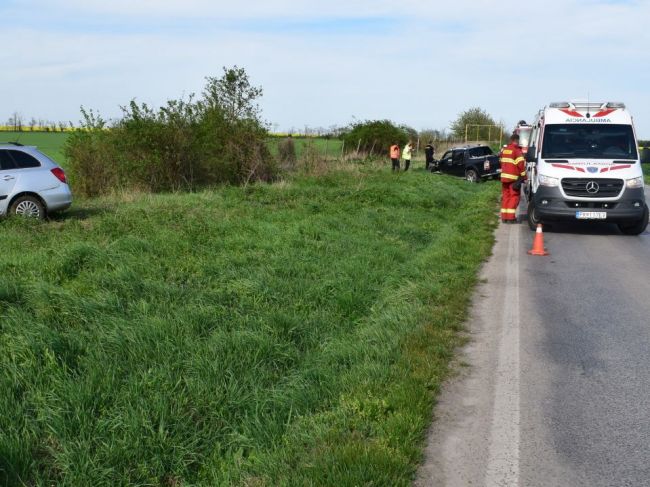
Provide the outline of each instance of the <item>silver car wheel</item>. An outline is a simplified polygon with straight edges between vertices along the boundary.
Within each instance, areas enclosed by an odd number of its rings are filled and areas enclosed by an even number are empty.
[[[17,205],[14,212],[18,215],[29,217],[40,217],[40,209],[38,205],[34,202],[30,200],[24,200]]]

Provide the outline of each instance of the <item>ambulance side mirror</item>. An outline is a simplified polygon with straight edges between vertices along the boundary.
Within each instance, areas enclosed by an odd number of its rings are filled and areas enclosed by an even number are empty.
[[[537,156],[536,152],[536,148],[534,145],[530,146],[529,145],[526,155],[526,162],[536,162]]]

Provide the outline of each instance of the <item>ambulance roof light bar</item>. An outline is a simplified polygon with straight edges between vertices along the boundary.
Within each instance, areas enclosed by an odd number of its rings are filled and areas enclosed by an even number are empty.
[[[577,108],[599,108],[603,109],[608,108],[625,108],[625,104],[621,102],[592,103],[581,101],[576,101],[574,102],[553,102],[549,104],[549,108],[569,108],[573,110]]]

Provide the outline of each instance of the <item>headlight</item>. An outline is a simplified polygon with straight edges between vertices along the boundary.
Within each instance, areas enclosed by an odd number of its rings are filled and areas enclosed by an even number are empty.
[[[627,182],[627,188],[633,189],[636,188],[642,188],[644,185],[644,181],[643,177],[636,177],[638,178],[628,179]]]
[[[539,173],[538,178],[539,184],[542,186],[552,187],[556,187],[559,186],[559,179],[557,178],[547,176],[540,174]]]

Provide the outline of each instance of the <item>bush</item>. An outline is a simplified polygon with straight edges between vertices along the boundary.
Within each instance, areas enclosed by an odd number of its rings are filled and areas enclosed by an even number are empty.
[[[396,142],[401,146],[405,144],[412,136],[413,130],[408,127],[395,125],[390,120],[378,120],[361,122],[351,125],[349,130],[342,136],[345,146],[349,152],[359,148],[359,152],[369,156],[384,155],[388,155],[390,146]]]
[[[118,183],[119,178],[116,164],[114,162],[117,157],[117,149],[111,141],[111,134],[106,129],[106,123],[102,118],[91,111],[86,111],[82,108],[85,130],[77,130],[71,133],[66,142],[64,150],[70,166],[71,179],[76,191],[82,194],[91,195],[102,193],[105,188],[115,187]]]
[[[317,176],[322,176],[328,171],[327,158],[317,146],[313,140],[309,140],[305,145],[298,163],[299,170],[305,174]]]
[[[284,167],[290,169],[295,167],[296,161],[296,151],[294,142],[292,137],[289,136],[283,140],[278,144],[278,156],[280,161]]]
[[[123,117],[109,126],[100,116],[82,108],[83,121],[80,129],[73,132],[66,143],[65,152],[70,163],[72,180],[78,192],[90,196],[106,193],[117,189],[137,189],[154,192],[184,190],[192,190],[218,183],[246,183],[252,180],[271,180],[276,172],[275,164],[265,144],[267,132],[259,117],[259,110],[253,102],[261,93],[261,88],[251,87],[243,68],[225,69],[223,78],[208,78],[202,98],[197,100],[192,94],[187,100],[171,100],[157,110],[133,101],[126,107],[122,107]]]

